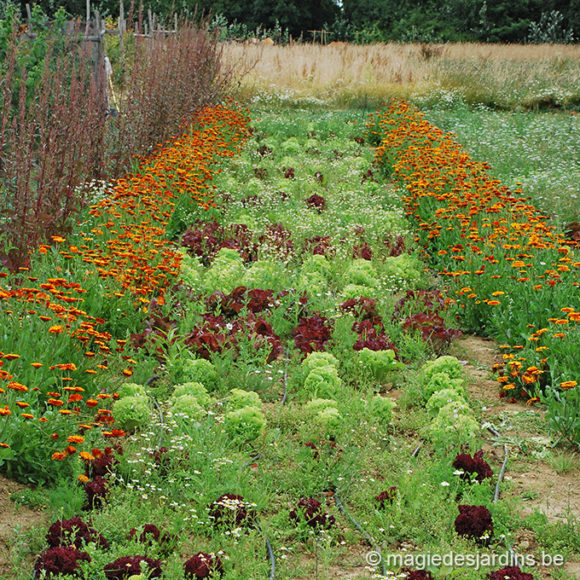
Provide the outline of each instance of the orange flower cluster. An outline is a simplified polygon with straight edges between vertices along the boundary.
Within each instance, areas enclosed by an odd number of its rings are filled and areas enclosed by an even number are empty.
[[[578,298],[580,261],[573,255],[578,243],[565,238],[528,200],[520,189],[511,190],[489,175],[489,165],[472,160],[453,137],[429,123],[415,107],[405,102],[395,102],[379,116],[378,125],[382,139],[375,157],[404,187],[407,193],[404,197],[407,216],[418,225],[417,239],[426,249],[431,260],[456,292],[456,303],[468,330],[488,333],[503,341],[518,341],[509,348],[520,355],[517,366],[511,360],[500,376],[503,390],[514,390],[516,381],[530,396],[542,381],[567,388],[575,382],[565,376],[580,371],[579,313],[570,303]],[[570,341],[566,356],[556,356],[563,352],[553,341],[564,338]],[[570,365],[569,351],[576,350],[576,355]],[[548,317],[560,310],[564,315]],[[517,351],[526,348],[526,357]],[[516,344],[523,339],[529,344]]]
[[[201,110],[193,120],[191,129],[158,150],[151,158],[141,161],[138,171],[114,183],[109,197],[91,208],[92,223],[87,230],[80,232],[84,244],[68,245],[64,236],[52,236],[64,266],[58,266],[59,276],[42,281],[22,268],[20,280],[9,288],[0,287],[0,309],[20,321],[34,316],[46,328],[46,334],[58,341],[61,335],[70,335],[80,342],[86,361],[94,361],[94,366],[83,371],[91,375],[108,368],[107,357],[112,353],[111,334],[98,328],[106,322],[81,309],[87,289],[95,285],[95,279],[114,279],[118,290],[102,297],[110,302],[127,295],[137,309],[154,300],[163,304],[163,294],[179,273],[180,255],[165,237],[165,230],[176,202],[186,197],[207,210],[213,203],[212,171],[221,158],[235,155],[248,135],[248,117],[244,111],[218,105]],[[83,426],[88,429],[95,425],[106,426],[113,420],[108,409],[94,409],[110,395],[101,394],[84,399],[83,387],[71,385],[72,375],[79,381],[77,365],[69,362],[52,363],[59,346],[55,343],[54,352],[36,353],[30,363],[31,353],[10,352],[0,352],[0,393],[18,392],[30,399],[14,401],[12,396],[7,402],[29,412],[31,406],[57,410],[59,414],[80,416],[87,412],[96,413],[94,422]],[[39,388],[30,388],[13,380],[29,364],[35,369],[47,368],[57,374],[50,393],[39,393]],[[81,443],[82,435],[70,435],[65,451],[55,453],[53,457],[61,460],[77,452],[72,443]],[[7,419],[13,412],[7,404],[0,412]],[[116,351],[122,352],[126,341],[117,339]],[[52,246],[44,245],[37,251],[46,255]],[[34,413],[26,412],[19,417],[34,420]],[[131,376],[133,370],[130,366],[122,371],[125,376]],[[106,436],[119,436],[120,431],[112,430]],[[38,362],[43,356],[52,362]],[[6,365],[15,360],[10,370]],[[0,280],[8,275],[0,272]],[[136,363],[124,356],[127,362]]]

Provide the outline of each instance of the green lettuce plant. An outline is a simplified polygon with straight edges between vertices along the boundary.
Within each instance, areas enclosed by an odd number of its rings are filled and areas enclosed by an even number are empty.
[[[459,391],[451,388],[444,388],[433,393],[427,402],[426,406],[429,416],[436,417],[441,409],[449,403],[457,402],[463,405],[467,405],[467,402]]]
[[[239,285],[245,273],[244,263],[238,251],[230,248],[221,248],[217,254],[211,266],[206,272],[203,281],[204,288],[209,294],[219,290],[227,294]]]
[[[192,395],[185,394],[177,397],[172,397],[171,402],[170,411],[174,414],[183,414],[193,420],[199,421],[204,416],[204,411],[196,397]]]
[[[306,376],[315,368],[329,365],[338,368],[339,362],[337,358],[330,353],[318,351],[313,351],[307,355],[305,359],[302,361],[301,366],[303,371]]]
[[[378,395],[374,395],[368,402],[368,406],[371,416],[384,426],[389,425],[392,419],[393,411],[396,406],[396,402],[392,399]]]
[[[342,384],[342,380],[339,376],[336,367],[332,365],[327,365],[323,366],[318,366],[312,369],[307,376],[304,382],[303,389],[303,393],[311,397],[335,397]]]
[[[454,401],[446,405],[440,409],[437,415],[427,430],[428,435],[436,444],[464,444],[474,439],[479,431],[480,427],[469,406],[465,403]]]
[[[112,409],[113,416],[118,427],[128,432],[131,432],[145,427],[151,422],[151,411],[148,398],[141,396],[127,396],[114,402]]]
[[[449,389],[454,390],[463,397],[465,397],[464,380],[461,378],[452,378],[445,372],[439,372],[431,375],[430,379],[423,388],[423,396],[426,401],[436,392]]]
[[[264,432],[267,423],[264,415],[262,411],[252,406],[247,406],[228,412],[224,417],[224,427],[227,434],[232,438],[246,442],[251,442],[258,438]]]
[[[212,392],[216,390],[218,386],[218,376],[216,368],[212,363],[205,359],[186,359],[179,363],[174,370],[174,376],[177,381],[190,382],[197,382],[202,384],[208,392]]]
[[[211,404],[211,398],[203,384],[199,382],[189,382],[181,384],[175,386],[171,399],[176,399],[185,395],[194,397],[202,407]]]
[[[246,407],[253,407],[261,410],[262,406],[262,402],[259,396],[256,392],[239,389],[231,389],[228,399],[228,408],[231,410],[237,410]]]
[[[120,388],[118,392],[120,399],[128,397],[132,397],[137,396],[146,397],[148,396],[144,386],[139,384],[133,383],[124,383]]]
[[[371,350],[365,347],[357,353],[360,365],[367,371],[371,373],[377,381],[384,381],[389,375],[393,371],[405,366],[395,359],[395,353],[392,349],[377,351]]]

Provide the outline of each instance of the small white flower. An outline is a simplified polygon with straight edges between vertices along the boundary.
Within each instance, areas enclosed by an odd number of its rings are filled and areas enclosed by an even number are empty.
[[[445,487],[450,486],[450,483],[445,481],[442,481],[440,485]]]

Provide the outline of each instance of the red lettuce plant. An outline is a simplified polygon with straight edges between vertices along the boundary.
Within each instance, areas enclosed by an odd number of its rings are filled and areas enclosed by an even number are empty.
[[[109,545],[105,538],[93,528],[87,524],[79,517],[75,517],[70,519],[64,519],[54,522],[49,528],[46,537],[46,541],[50,547],[67,546],[73,546],[80,550],[86,544],[93,542],[100,547],[106,549]]]
[[[89,510],[101,508],[109,493],[108,481],[103,476],[96,476],[93,480],[85,482],[83,486],[86,498],[83,506],[83,510]]]
[[[457,469],[464,472],[461,476],[461,478],[468,481],[472,480],[471,476],[476,475],[475,479],[481,483],[484,479],[493,477],[493,472],[490,466],[483,458],[483,452],[481,449],[472,456],[466,453],[461,453],[457,455],[452,465]]]
[[[223,573],[223,565],[221,559],[217,556],[207,553],[199,552],[185,562],[183,567],[184,569],[186,578],[199,579],[221,576]]]
[[[464,536],[474,539],[481,543],[486,543],[493,534],[493,526],[491,513],[485,506],[463,505],[457,505],[460,513],[455,520],[455,529],[458,534]]]
[[[326,205],[326,201],[324,197],[317,194],[313,194],[308,198],[306,200],[307,205],[311,208],[316,209],[320,213],[325,210]]]
[[[364,259],[370,261],[372,260],[372,251],[370,247],[366,242],[353,246],[352,258],[357,259],[357,258]]]
[[[118,463],[118,459],[114,456],[114,451],[112,447],[107,447],[102,451],[97,448],[93,449],[92,452],[93,459],[89,459],[85,461],[85,475],[90,478],[93,478],[99,476],[103,477],[112,473],[114,466]]]
[[[375,496],[375,500],[379,505],[380,508],[385,508],[388,501],[391,505],[397,497],[397,491],[398,491],[396,486],[393,486],[388,489],[382,492]]]
[[[257,514],[254,508],[255,506],[245,501],[241,495],[226,493],[221,496],[209,506],[209,518],[212,519],[215,526],[239,527],[243,526],[250,527],[254,525],[257,517]]]
[[[533,580],[533,575],[531,574],[522,572],[520,568],[516,566],[508,566],[496,571],[488,573],[485,577],[489,580]]]
[[[148,569],[148,578],[159,578],[162,574],[161,561],[144,556],[137,556],[126,556],[118,558],[112,562],[105,565],[104,569],[105,577],[109,580],[125,580],[130,577],[136,575],[140,575]],[[141,566],[144,562],[147,566]]]
[[[317,235],[315,236],[304,240],[304,244],[303,251],[305,253],[310,252],[315,255],[322,255],[328,257],[332,257],[336,251],[332,247],[330,241],[330,236],[321,236]]]
[[[74,547],[70,546],[56,546],[49,549],[39,556],[34,566],[35,576],[41,573],[45,573],[47,577],[54,575],[71,575],[76,576],[80,571],[79,562],[90,562],[91,559],[88,553],[80,551]]]
[[[314,351],[321,351],[325,350],[331,338],[331,326],[328,319],[319,314],[315,314],[308,318],[301,318],[297,327],[293,330],[292,335],[294,339],[296,348],[306,355]]]
[[[300,500],[296,509],[291,511],[288,517],[296,523],[303,521],[309,526],[313,528],[330,528],[335,524],[335,520],[334,516],[329,515],[324,511],[320,502],[312,498],[304,498]]]

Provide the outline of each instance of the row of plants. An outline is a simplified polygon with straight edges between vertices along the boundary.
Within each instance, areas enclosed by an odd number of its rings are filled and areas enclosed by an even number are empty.
[[[14,577],[66,574],[94,578],[164,577],[177,579],[213,577],[242,578],[268,577],[275,559],[277,577],[327,577],[347,560],[361,576],[431,578],[442,572],[436,568],[400,570],[396,573],[365,566],[366,547],[360,532],[338,507],[344,501],[386,554],[411,545],[413,550],[493,554],[508,548],[521,522],[509,500],[491,501],[491,468],[483,458],[477,406],[469,399],[458,359],[440,356],[458,332],[446,298],[419,257],[397,191],[378,182],[371,149],[363,141],[365,117],[352,113],[284,117],[264,113],[248,133],[245,115],[220,109],[201,114],[192,136],[176,140],[166,156],[154,157],[92,208],[77,235],[41,248],[27,271],[3,279],[10,339],[29,337],[26,352],[15,345],[2,368],[30,387],[38,383],[20,378],[31,360],[55,356],[54,342],[32,344],[31,336],[63,341],[61,353],[78,368],[52,369],[76,380],[53,383],[52,394],[79,385],[100,404],[103,422],[83,413],[80,399],[70,401],[69,424],[49,428],[54,437],[26,439],[39,453],[36,473],[27,446],[9,448],[11,473],[55,480],[47,497],[52,523],[30,532],[15,558]],[[74,297],[74,288],[82,288],[80,307],[95,318],[96,328],[111,335],[84,343],[72,337],[78,321],[64,319],[61,332],[47,333],[33,315],[11,295],[21,281],[28,286],[48,283],[51,299]],[[542,546],[574,551],[577,533],[537,521]],[[516,568],[481,572],[481,577],[531,577]],[[63,276],[70,289],[49,281],[42,268]],[[3,425],[10,426],[19,411],[10,403]],[[223,154],[240,153],[218,165],[214,145]],[[38,403],[46,418],[55,404]],[[472,570],[462,570],[456,577],[473,578]],[[421,438],[426,452],[414,453]],[[393,388],[403,392],[398,402],[392,395]]]
[[[377,150],[377,163],[404,187],[406,211],[417,227],[417,240],[424,249],[433,269],[446,278],[464,329],[472,332],[483,331],[502,344],[504,362],[495,366],[504,396],[525,397],[530,403],[541,400],[547,404],[547,420],[556,433],[576,444],[580,442],[577,379],[580,368],[578,355],[580,314],[577,309],[578,279],[577,240],[567,238],[549,223],[549,218],[534,207],[520,189],[511,190],[488,173],[489,165],[473,160],[453,138],[428,122],[416,108],[406,102],[397,102],[382,113],[371,128],[380,144]]]
[[[182,212],[195,207],[203,211],[212,204],[211,173],[220,160],[235,153],[247,131],[244,112],[217,106],[200,112],[194,120],[195,125],[189,133],[169,143],[150,158],[142,162],[136,172],[118,181],[86,212],[74,232],[67,236],[53,235],[51,244],[43,244],[30,255],[31,264],[13,273],[2,271],[0,293],[2,308],[0,315],[5,340],[0,355],[0,372],[3,422],[1,436],[3,470],[13,476],[38,481],[53,479],[58,469],[45,461],[54,452],[59,457],[76,453],[80,443],[90,446],[95,425],[110,435],[111,413],[109,404],[117,377],[131,377],[136,362],[126,350],[128,332],[138,330],[152,305],[164,304],[164,295],[179,272],[180,254],[166,241],[177,199]]]

